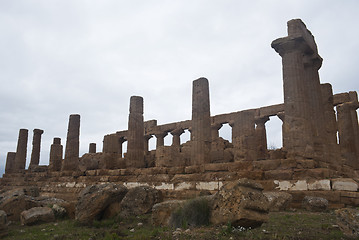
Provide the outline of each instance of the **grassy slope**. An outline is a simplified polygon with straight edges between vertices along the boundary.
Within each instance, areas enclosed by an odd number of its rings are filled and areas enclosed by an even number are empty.
[[[287,239],[346,239],[336,225],[336,220],[333,212],[320,213],[298,212],[281,212],[279,213],[271,213],[269,222],[264,224],[260,228],[249,230],[235,229],[228,225],[224,226],[211,226],[192,229],[187,231],[181,230],[174,234],[174,229],[159,227],[153,227],[150,223],[150,215],[146,215],[123,220],[116,218],[99,222],[94,222],[93,226],[82,226],[78,224],[73,220],[65,220],[54,223],[43,224],[34,226],[22,226],[14,224],[9,227],[9,234],[5,239],[11,240],[24,239],[34,239],[38,240],[45,239],[55,239],[59,240],[78,239],[91,240],[108,239],[184,239]],[[130,231],[134,228],[134,232]]]

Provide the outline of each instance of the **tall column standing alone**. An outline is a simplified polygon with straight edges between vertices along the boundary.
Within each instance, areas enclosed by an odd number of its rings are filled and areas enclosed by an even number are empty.
[[[143,107],[143,98],[139,96],[131,96],[130,101],[130,109],[128,125],[128,134],[127,139],[128,137],[126,164],[127,167],[143,168],[147,166],[146,165],[144,155],[144,130]]]
[[[7,153],[6,164],[5,169],[5,173],[10,173],[14,171],[15,159],[16,153],[14,152],[9,152]]]
[[[15,169],[18,170],[25,170],[26,159],[27,149],[28,133],[28,129],[20,129],[19,132],[18,142],[17,145],[17,149],[15,157]]]
[[[199,78],[193,82],[192,105],[192,119],[191,142],[191,165],[198,165],[210,162],[210,154],[209,156],[211,145],[211,126],[210,111],[209,88],[209,84],[207,78]]]
[[[68,130],[67,134],[67,138],[65,152],[65,157],[63,161],[62,167],[62,171],[71,171],[69,170],[75,171],[77,170],[79,161],[79,146],[80,124],[80,115],[76,114],[72,114],[69,118]]]
[[[41,142],[41,136],[44,132],[43,130],[39,129],[34,129],[33,132],[33,137],[32,146],[33,146],[32,150],[31,159],[29,167],[30,169],[34,167],[39,165],[40,154]]]

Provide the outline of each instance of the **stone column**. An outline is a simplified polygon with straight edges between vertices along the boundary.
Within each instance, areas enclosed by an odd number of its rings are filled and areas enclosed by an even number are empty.
[[[285,150],[286,148],[285,143],[286,145],[286,141],[284,141],[284,136],[288,136],[283,132],[285,131],[284,127],[285,113],[283,112],[279,112],[278,111],[277,116],[282,122],[282,149]]]
[[[145,135],[144,138],[144,149],[146,155],[149,151],[149,141],[152,137],[152,135]]]
[[[321,91],[323,104],[324,114],[325,121],[323,121],[325,141],[325,145],[327,146],[326,154],[326,158],[327,158],[326,162],[329,162],[333,164],[337,164],[340,157],[340,152],[339,147],[337,141],[337,122],[335,113],[333,105],[333,95],[332,88],[331,84],[327,83],[325,84],[321,84]]]
[[[252,161],[257,159],[256,145],[255,124],[255,116],[256,110],[246,110],[238,113],[234,121],[229,124],[232,128],[232,142],[235,149],[234,158],[235,161]]]
[[[358,121],[358,117],[356,109],[352,109],[351,112],[352,119],[353,125],[354,134],[355,136],[356,150],[358,154],[358,158],[359,156],[359,130]],[[349,97],[351,102],[356,103],[358,102],[358,96],[356,91],[350,91],[349,93]]]
[[[267,144],[266,130],[265,123],[270,120],[268,116],[264,116],[266,117],[256,118],[255,121],[256,126],[255,130],[257,146],[257,159],[260,160],[266,159],[268,157]]]
[[[181,127],[180,129],[176,129],[170,132],[173,136],[172,141],[172,146],[179,147],[180,145],[180,135],[184,133],[184,131]]]
[[[5,173],[12,173],[14,171],[15,165],[15,159],[16,153],[14,152],[8,152],[7,154],[5,170]]]
[[[219,130],[222,126],[222,124],[212,124],[211,127],[211,135],[212,141],[214,141],[218,139],[219,137]]]
[[[321,65],[322,60],[318,53],[316,44],[312,35],[307,29],[304,23],[299,19],[288,21],[288,37],[278,39],[272,42],[272,47],[279,53],[282,58],[283,72],[284,100],[284,108],[285,114],[283,138],[286,149],[290,155],[308,158],[318,157],[322,156],[324,150],[323,145],[323,127],[324,111],[322,105],[322,99],[318,71]]]
[[[72,114],[74,115],[70,115],[69,120],[68,128],[66,145],[65,152],[65,157],[63,161],[62,167],[62,171],[75,171],[78,169],[79,157],[79,146],[80,124],[80,115],[76,114]]]
[[[127,138],[128,138],[126,166],[129,167],[142,168],[146,167],[144,156],[144,130],[143,107],[143,98],[139,96],[132,96],[130,100],[130,109],[128,127],[128,134]]]
[[[52,171],[61,171],[62,163],[63,150],[63,146],[61,144],[61,138],[54,138],[53,141],[53,143],[50,148],[49,166],[49,170]]]
[[[338,123],[339,143],[342,156],[345,160],[345,164],[355,169],[359,169],[358,152],[357,154],[356,147],[355,134],[353,125],[352,116],[352,110],[359,108],[359,103],[349,102],[337,105],[337,117]]]
[[[18,139],[17,148],[15,159],[15,169],[18,170],[25,170],[26,159],[27,151],[28,132],[28,129],[20,129],[19,131],[19,135]]]
[[[156,140],[156,148],[164,146],[164,139],[168,134],[168,132],[163,132],[161,133],[157,133],[155,134]]]
[[[33,132],[33,137],[32,146],[33,146],[32,150],[31,159],[30,163],[29,168],[30,169],[34,167],[39,165],[40,154],[41,142],[41,136],[44,132],[43,130],[39,129],[34,129]]]
[[[192,139],[191,148],[191,165],[199,165],[207,163],[210,163],[210,155],[209,155],[211,147],[211,126],[210,111],[209,88],[209,84],[207,78],[199,78],[193,82],[192,105],[192,122],[191,141]]]
[[[89,146],[89,153],[96,153],[96,143],[90,143]]]

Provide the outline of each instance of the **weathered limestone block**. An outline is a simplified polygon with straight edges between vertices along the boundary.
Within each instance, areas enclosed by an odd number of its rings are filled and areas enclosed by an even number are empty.
[[[59,171],[61,170],[63,151],[63,147],[61,144],[61,139],[59,138],[54,138],[53,140],[53,144],[52,144],[50,149],[49,168],[50,171]]]
[[[125,217],[141,215],[150,212],[155,204],[161,202],[163,197],[160,191],[150,187],[146,186],[141,186],[130,189],[121,202],[120,207],[120,216]]]
[[[186,201],[180,200],[169,200],[171,201],[167,201],[155,204],[152,208],[152,214],[151,221],[152,219],[152,224],[156,226],[168,226],[172,212],[173,212],[185,202]]]
[[[333,179],[331,180],[332,184],[332,188],[333,190],[344,191],[350,191],[355,192],[358,190],[358,186],[359,186],[357,182],[352,179],[344,178],[340,178],[338,179]]]
[[[322,180],[314,180],[308,181],[308,190],[317,190],[330,191],[331,189],[330,180],[328,179],[324,179]]]
[[[16,153],[14,152],[8,152],[7,154],[5,170],[5,173],[10,173],[14,171],[15,167],[15,159]]]
[[[78,169],[79,155],[79,147],[80,125],[80,115],[76,114],[72,114],[74,115],[70,115],[69,120],[67,136],[65,155],[65,158],[63,159],[62,166],[61,170],[64,171],[70,170],[75,171]]]
[[[257,159],[259,160],[266,159],[268,158],[267,143],[266,130],[265,123],[270,120],[268,116],[264,116],[266,117],[256,118],[255,121],[256,126],[255,129],[256,140],[257,150]]]
[[[78,202],[76,206],[75,219],[81,222],[85,223],[89,223],[95,220],[99,220],[102,216],[103,213],[110,204],[114,202],[120,202],[123,198],[127,192],[127,188],[122,185],[118,185],[110,183],[105,184],[97,185],[92,185],[87,187],[80,192]]]
[[[143,98],[138,96],[132,96],[130,99],[130,109],[128,125],[128,133],[127,137],[128,141],[127,150],[126,161],[127,167],[142,168],[146,167],[144,156],[145,155],[144,148],[144,131],[143,108]]]
[[[46,223],[55,221],[55,217],[53,212],[51,208],[47,207],[35,207],[28,210],[21,212],[20,219],[22,225],[32,225],[42,223]]]
[[[193,80],[192,105],[192,114],[191,145],[191,165],[199,165],[210,162],[211,136],[211,124],[210,111],[209,88],[209,84],[207,78],[200,78],[194,81]]]
[[[210,163],[217,163],[232,162],[234,161],[233,150],[233,144],[232,144],[228,141],[220,137],[219,137],[214,140],[212,140],[211,147],[210,157],[211,159]]]
[[[272,212],[283,211],[288,209],[291,203],[293,198],[291,194],[285,192],[281,192],[275,191],[276,192],[271,191],[273,192],[264,192],[263,194],[267,197],[269,204],[269,211]]]
[[[35,168],[34,167],[39,165],[40,154],[41,142],[41,136],[44,132],[43,130],[39,129],[34,129],[33,132],[33,137],[32,146],[33,146],[31,155],[31,159],[29,167],[29,169]]]
[[[210,220],[214,224],[226,224],[230,222],[232,226],[241,226],[246,228],[251,227],[257,227],[268,220],[268,214],[269,204],[266,196],[262,192],[262,186],[254,181],[246,179],[242,179],[237,181],[231,182],[223,186],[214,196]]]
[[[26,129],[20,129],[19,132],[18,142],[17,145],[17,149],[15,157],[15,169],[18,170],[24,170],[25,168],[26,160],[27,148],[28,134],[28,130]]]
[[[305,196],[302,202],[302,207],[307,210],[309,211],[318,212],[324,211],[328,209],[328,200],[320,197]]]

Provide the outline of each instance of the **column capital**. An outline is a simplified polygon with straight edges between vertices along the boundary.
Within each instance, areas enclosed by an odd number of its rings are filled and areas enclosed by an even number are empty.
[[[168,132],[159,132],[154,134],[156,138],[163,138],[167,136],[168,134]]]
[[[38,129],[33,129],[33,133],[36,134],[40,134],[40,135],[44,133],[44,130]]]
[[[211,124],[211,128],[215,130],[219,130],[223,125],[222,123],[213,123],[215,124]]]
[[[277,39],[275,40],[271,43],[271,47],[282,57],[286,54],[288,53],[297,51],[298,52],[302,52],[306,54],[311,55],[315,52],[306,41],[304,37],[300,36],[289,36],[291,37],[286,37]]]
[[[170,132],[171,134],[175,136],[175,135],[178,136],[179,136],[184,133],[184,130],[181,128],[177,129],[175,129]]]
[[[271,120],[269,118],[269,116],[265,116],[263,117],[255,117],[255,124],[258,125],[264,125],[267,121]]]
[[[150,139],[154,136],[152,135],[144,135],[144,139],[148,141]]]
[[[285,112],[283,111],[284,112],[279,112],[277,113],[277,117],[283,122],[284,122],[285,116]]]

